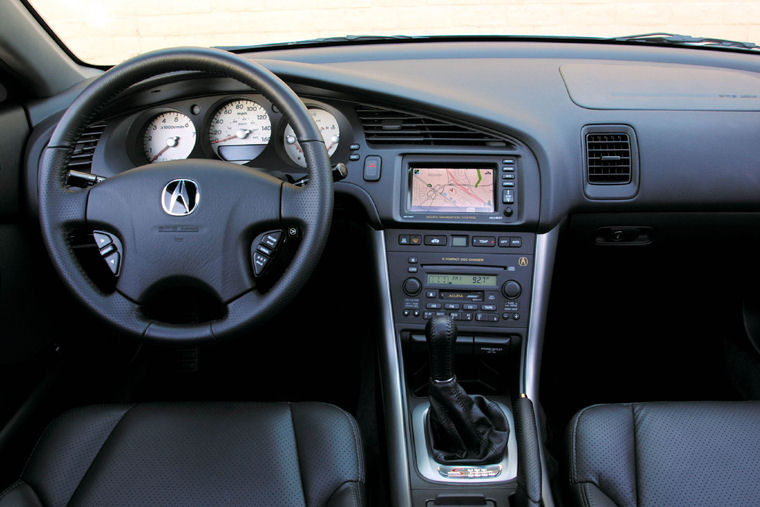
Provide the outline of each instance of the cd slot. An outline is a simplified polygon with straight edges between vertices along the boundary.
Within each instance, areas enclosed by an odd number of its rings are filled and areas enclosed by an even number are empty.
[[[429,272],[436,271],[454,272],[469,273],[479,273],[484,272],[486,273],[495,271],[498,272],[503,271],[507,268],[504,266],[495,266],[473,265],[451,265],[429,264],[422,264],[422,268]]]

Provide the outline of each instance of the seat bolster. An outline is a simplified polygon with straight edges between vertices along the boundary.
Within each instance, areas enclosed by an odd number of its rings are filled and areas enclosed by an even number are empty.
[[[617,507],[617,504],[594,484],[588,483],[578,483],[573,488],[576,504],[588,507]]]
[[[105,406],[94,406],[70,410],[57,418],[46,428],[22,474],[22,478],[38,494],[42,504],[53,507],[66,505],[69,501],[106,441],[124,415],[130,410],[130,405],[109,405]]]
[[[43,507],[43,505],[35,492],[28,484],[23,481],[19,480],[6,489],[4,492],[0,493],[0,507]]]
[[[633,506],[637,504],[636,491],[636,450],[633,413],[631,404],[597,405],[586,408],[574,416],[568,427],[568,451],[571,489],[581,505],[606,505],[605,498],[620,506]]]
[[[360,482],[353,481],[343,483],[332,495],[327,503],[327,507],[355,507],[364,505],[365,492],[364,491],[364,484]]]
[[[362,441],[355,420],[343,410],[332,405],[306,402],[291,404],[291,409],[298,453],[301,476],[307,505],[325,505],[331,497],[336,495],[346,483],[359,483],[362,487],[356,491],[362,492],[365,479]],[[330,463],[332,467],[325,467],[325,463]]]

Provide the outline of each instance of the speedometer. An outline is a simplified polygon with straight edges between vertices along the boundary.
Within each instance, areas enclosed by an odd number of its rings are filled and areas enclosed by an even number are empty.
[[[244,99],[239,99],[224,104],[216,113],[211,121],[209,132],[209,141],[213,151],[220,159],[240,164],[244,164],[256,158],[264,149],[269,142],[271,135],[271,124],[269,116],[264,108],[256,102]]]
[[[319,127],[329,155],[332,156],[338,147],[340,136],[340,130],[338,122],[335,116],[325,110],[317,108],[310,108],[309,111],[318,127]],[[302,149],[296,138],[293,128],[288,124],[284,132],[284,147],[286,152],[293,162],[302,167],[306,167],[306,163]]]
[[[144,152],[149,163],[183,159],[187,158],[192,151],[196,141],[196,129],[189,117],[177,111],[168,111],[155,116],[146,126],[143,138]]]

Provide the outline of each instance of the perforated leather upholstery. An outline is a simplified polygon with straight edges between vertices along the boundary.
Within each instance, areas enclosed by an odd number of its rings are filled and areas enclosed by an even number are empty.
[[[572,419],[568,429],[570,483],[576,502],[580,505],[656,506],[739,505],[758,505],[760,501],[760,402],[658,402],[648,403],[597,405],[582,410]]]
[[[178,403],[86,407],[68,412],[51,423],[41,438],[20,479],[0,496],[0,505],[38,505],[53,506],[76,505],[276,505],[280,506],[363,505],[364,465],[360,436],[355,422],[351,416],[337,407],[315,403]]]

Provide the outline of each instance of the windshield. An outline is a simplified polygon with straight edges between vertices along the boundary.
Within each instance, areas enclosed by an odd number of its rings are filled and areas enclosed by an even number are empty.
[[[350,35],[520,35],[610,37],[657,32],[667,32],[754,42],[760,41],[760,0],[718,0],[694,2],[689,0],[625,0],[611,1],[589,0],[422,0],[415,2],[404,0],[264,0],[256,2],[231,0],[30,0],[30,3],[67,47],[84,62],[100,65],[112,65],[137,54],[158,48],[178,46],[246,46]]]

